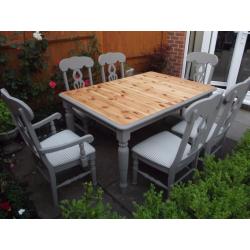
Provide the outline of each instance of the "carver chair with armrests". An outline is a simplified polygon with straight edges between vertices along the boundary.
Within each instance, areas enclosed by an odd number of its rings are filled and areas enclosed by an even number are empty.
[[[34,116],[34,114],[30,107],[22,101],[11,96],[5,89],[1,89],[1,96],[3,100],[7,105],[12,115],[16,125],[26,144],[40,161],[44,164],[45,168],[38,168],[49,183],[50,182],[51,186],[53,201],[56,208],[58,205],[58,198],[57,189],[61,187],[69,184],[74,181],[84,177],[91,173],[93,184],[96,185],[95,149],[90,144],[93,140],[93,136],[89,134],[81,137],[69,130],[64,130],[57,133],[54,121],[60,119],[62,114],[56,113],[36,123],[32,123]],[[83,171],[78,175],[59,184],[57,182],[57,174],[63,171],[70,169],[78,165],[81,165]],[[50,125],[51,131],[51,135],[40,142],[37,135],[36,130],[46,125]]]

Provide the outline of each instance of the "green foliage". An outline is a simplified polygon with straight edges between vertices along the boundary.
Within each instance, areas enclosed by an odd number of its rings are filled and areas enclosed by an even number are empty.
[[[118,214],[113,212],[112,213],[111,207],[109,204],[105,204],[103,200],[103,192],[101,188],[97,188],[95,189],[91,183],[85,183],[84,185],[84,189],[85,191],[83,195],[80,199],[76,200],[75,199],[62,201],[60,206],[62,215],[63,218],[68,219],[102,219],[107,218],[111,219],[119,218]]]
[[[1,100],[0,101],[0,133],[6,132],[10,130],[15,128],[11,115],[5,103]]]
[[[12,178],[8,173],[4,172],[0,172],[0,203],[7,201],[9,202],[11,208],[9,212],[0,208],[0,219],[7,218],[32,218],[37,217],[36,214],[34,206],[28,198],[28,195],[23,187]],[[21,214],[17,213],[20,209],[24,209],[24,212]]]
[[[197,172],[194,179],[185,184],[175,185],[171,191],[170,197],[167,201],[163,199],[163,194],[156,192],[152,185],[150,189],[145,195],[145,200],[142,205],[135,204],[135,210],[134,214],[135,218],[250,218],[250,189],[249,185],[250,167],[250,129],[238,145],[235,151],[232,155],[228,156],[223,160],[217,160],[213,157],[206,157],[204,161],[204,171]]]
[[[15,96],[24,100],[29,100],[38,96],[47,90],[47,83],[45,86],[42,81],[37,81],[36,78],[37,74],[41,73],[47,66],[46,60],[44,55],[47,49],[48,45],[48,41],[44,37],[42,40],[38,40],[34,39],[28,40],[21,44],[15,44],[11,46],[16,48],[18,52],[19,67],[18,70],[11,69],[7,66],[3,73],[2,80],[10,93]]]

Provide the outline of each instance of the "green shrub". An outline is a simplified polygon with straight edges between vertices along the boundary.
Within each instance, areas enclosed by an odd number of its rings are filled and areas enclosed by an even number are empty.
[[[6,132],[14,128],[15,128],[11,115],[5,103],[1,100],[0,101],[0,133]]]
[[[84,185],[84,189],[85,191],[83,195],[80,199],[66,200],[62,201],[60,206],[61,210],[62,217],[66,219],[102,219],[107,218],[111,219],[119,218],[118,214],[114,212],[112,212],[111,207],[109,204],[105,204],[103,200],[103,192],[101,188],[94,188],[92,184],[90,183],[85,183]]]
[[[197,171],[193,180],[187,183],[175,185],[171,191],[169,200],[164,200],[162,192],[157,193],[153,185],[151,186],[149,191],[144,195],[145,199],[142,205],[135,204],[134,218],[139,218],[250,218],[250,189],[249,185],[250,169],[250,129],[244,136],[241,141],[237,146],[234,152],[223,160],[218,160],[210,156],[205,158],[204,163],[204,171]]]
[[[9,218],[37,218],[37,215],[33,204],[29,199],[29,195],[25,190],[25,189],[22,185],[15,181],[11,175],[6,172],[0,171],[0,219]],[[2,207],[4,203],[8,203],[9,205],[9,209],[3,209],[3,207]],[[19,211],[24,210],[21,212]]]
[[[163,214],[164,206],[165,205],[163,201],[163,193],[162,191],[158,192],[156,190],[154,186],[154,185],[151,184],[149,191],[144,194],[144,198],[145,198],[143,205],[140,205],[136,203],[134,203],[135,208],[135,212],[133,214],[134,218],[138,218],[136,219],[142,218],[146,219],[155,218],[163,218]]]

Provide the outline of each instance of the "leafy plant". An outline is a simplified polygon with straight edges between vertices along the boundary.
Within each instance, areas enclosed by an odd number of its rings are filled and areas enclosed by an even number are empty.
[[[155,187],[152,183],[148,192],[144,193],[144,202],[141,206],[135,202],[134,201],[135,211],[133,214],[134,218],[139,219],[157,219],[164,218],[165,208],[165,203],[163,197],[163,191],[157,192]]]
[[[150,189],[145,195],[145,199],[142,205],[135,204],[134,218],[139,218],[250,218],[250,190],[249,186],[250,166],[250,129],[238,145],[232,155],[228,156],[223,160],[217,160],[213,157],[206,157],[204,163],[204,171],[197,171],[194,179],[185,184],[175,185],[171,191],[169,200],[164,200],[162,192],[157,193],[152,185]]]
[[[85,183],[84,185],[84,189],[85,191],[83,195],[80,199],[76,200],[75,199],[62,201],[60,206],[62,215],[63,218],[68,219],[86,219],[84,218],[93,219],[102,219],[107,218],[112,219],[119,218],[118,214],[114,212],[112,212],[111,207],[109,204],[105,204],[103,200],[103,192],[101,188],[99,188],[95,189],[91,183]]]
[[[0,133],[6,132],[11,130],[15,128],[15,126],[13,122],[12,117],[5,103],[1,100],[0,101]]]
[[[7,218],[33,218],[37,217],[35,209],[32,202],[29,199],[24,187],[23,187],[17,182],[8,173],[4,172],[0,172],[0,219]]]
[[[169,50],[169,47],[166,45],[161,45],[160,47],[156,48],[152,54],[148,56],[150,57],[148,59],[149,63],[148,70],[157,72],[162,73],[165,68],[166,68],[167,64],[167,58]]]
[[[47,89],[47,84],[45,85],[40,81],[37,80],[37,76],[45,69],[46,69],[47,65],[44,55],[47,49],[48,45],[48,41],[44,38],[42,40],[30,39],[21,44],[12,44],[11,47],[17,50],[18,54],[17,58],[19,61],[19,66],[17,70],[14,69],[7,66],[2,75],[2,80],[6,87],[12,95],[25,100],[29,100],[36,97]]]

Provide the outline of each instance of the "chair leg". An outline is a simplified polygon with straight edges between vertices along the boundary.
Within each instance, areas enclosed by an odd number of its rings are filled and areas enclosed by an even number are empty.
[[[83,119],[83,129],[86,134],[88,134],[88,120],[85,116],[85,119]]]
[[[92,179],[93,185],[95,186],[97,185],[96,174],[96,169],[95,156],[90,159],[90,164]]]
[[[198,153],[193,162],[193,168],[196,169],[198,165],[199,158],[199,154]]]
[[[52,193],[53,203],[56,209],[58,206],[58,195],[57,191],[56,178],[55,173],[51,171],[49,171],[50,179],[51,189]]]
[[[174,183],[175,178],[175,174],[171,171],[169,171],[168,176],[168,195],[169,197],[170,193],[172,187]]]
[[[135,186],[137,184],[137,180],[138,172],[137,173],[138,169],[138,160],[136,156],[133,156],[133,181],[132,182]]]

